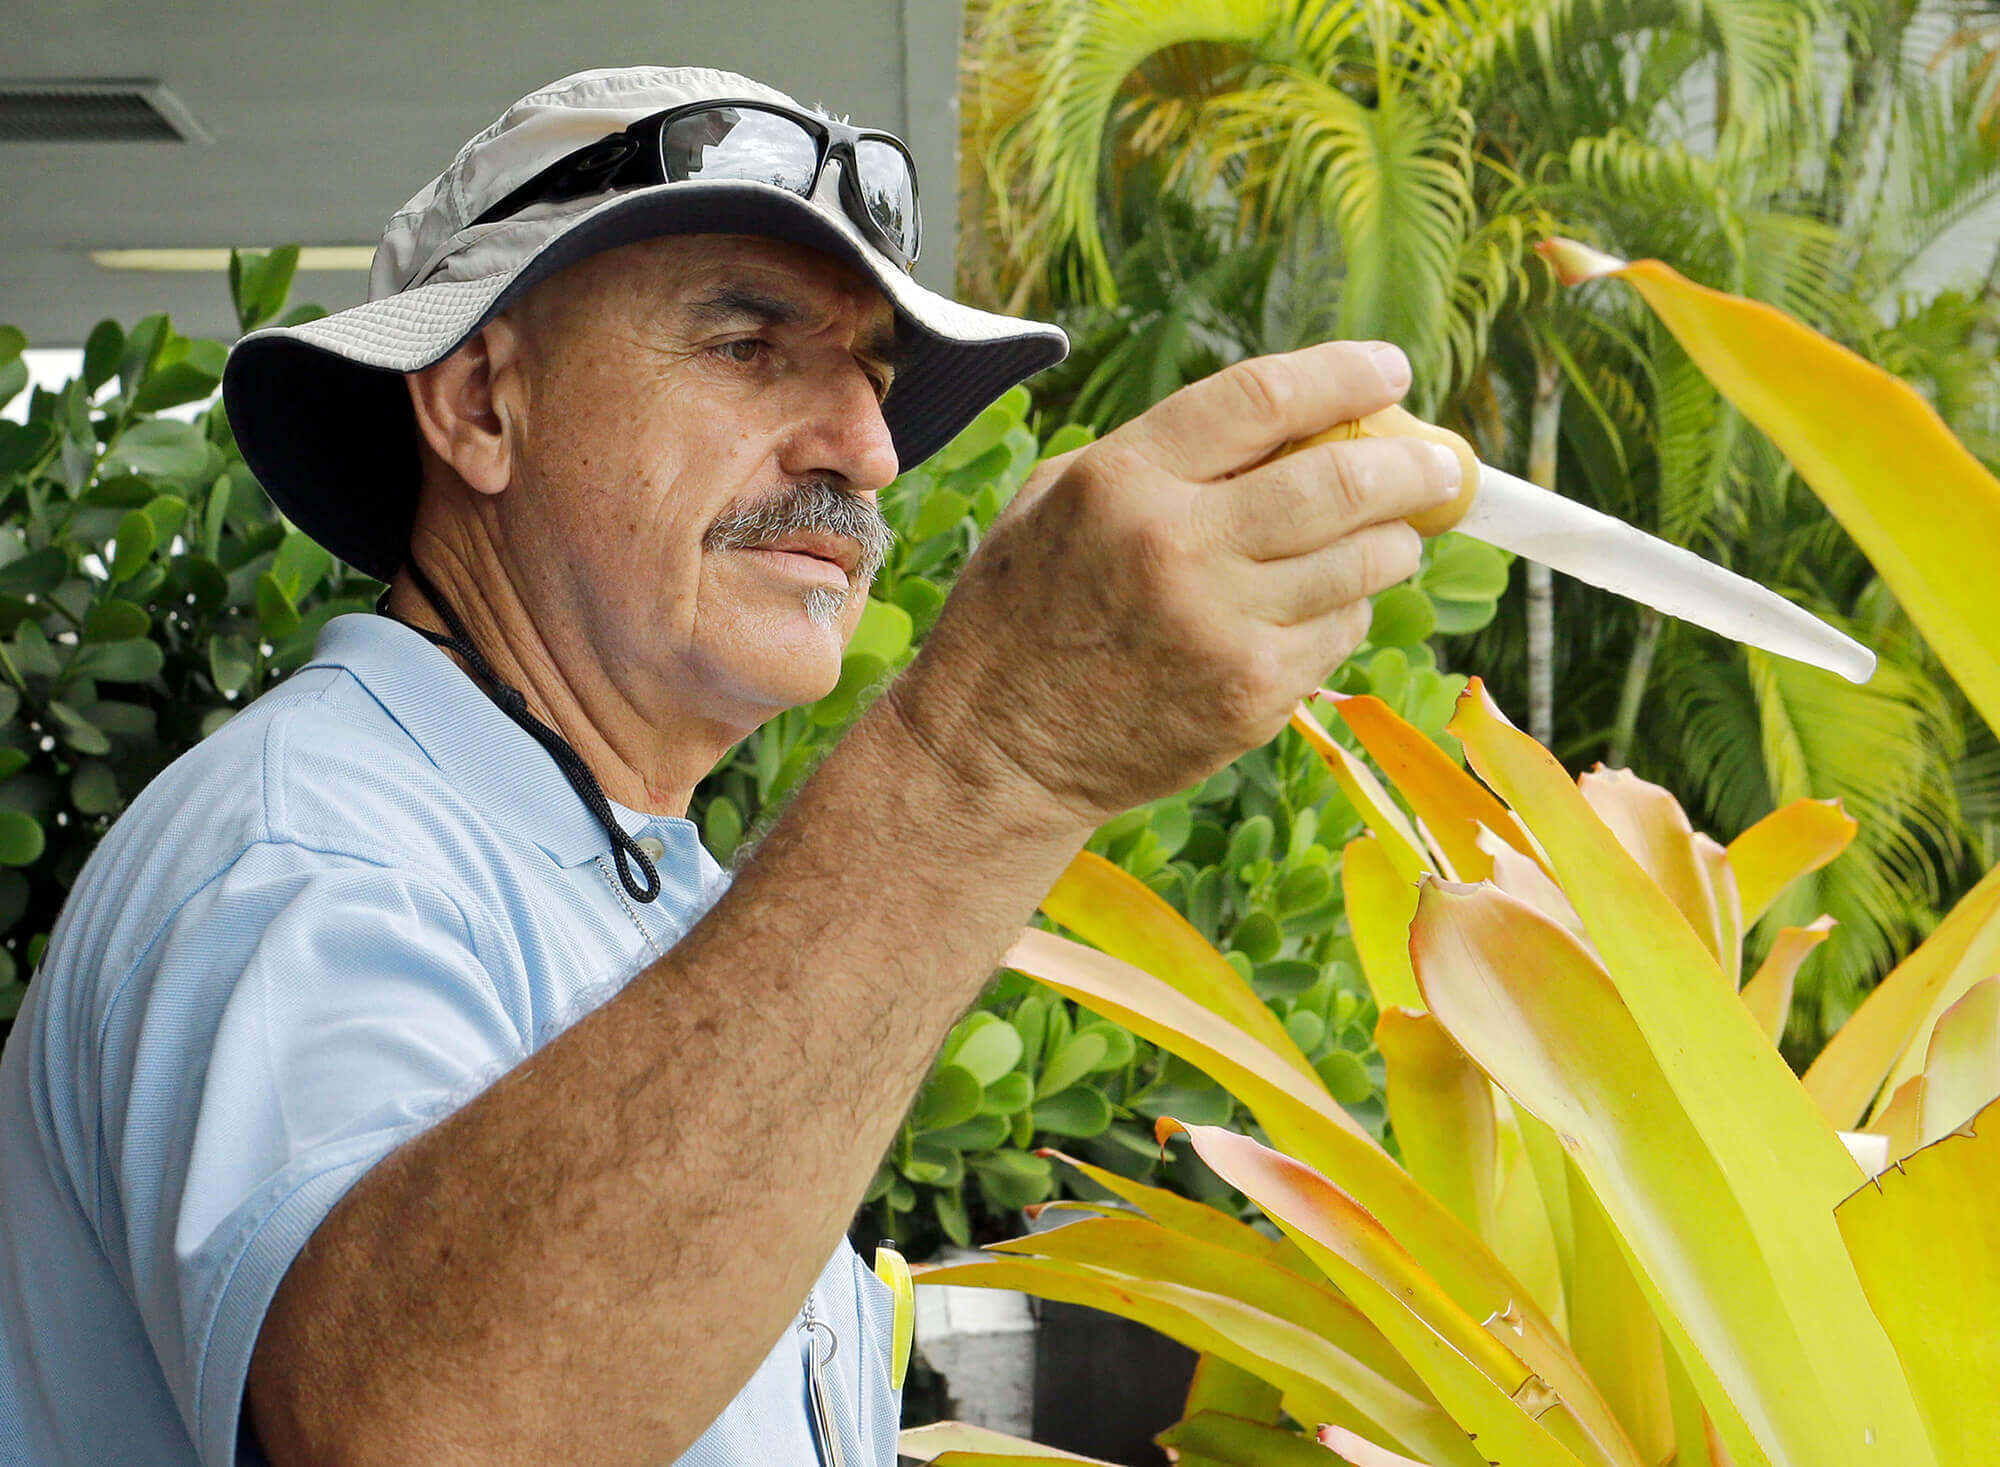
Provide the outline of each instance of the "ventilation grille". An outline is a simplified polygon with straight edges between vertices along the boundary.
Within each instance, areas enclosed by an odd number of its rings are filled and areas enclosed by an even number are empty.
[[[0,81],[0,143],[208,142],[208,138],[180,101],[154,80],[113,81]]]

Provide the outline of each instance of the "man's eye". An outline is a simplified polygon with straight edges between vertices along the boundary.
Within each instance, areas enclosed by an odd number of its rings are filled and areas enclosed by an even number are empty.
[[[746,338],[723,343],[715,349],[732,361],[748,364],[758,360],[769,348],[768,342],[755,338]]]

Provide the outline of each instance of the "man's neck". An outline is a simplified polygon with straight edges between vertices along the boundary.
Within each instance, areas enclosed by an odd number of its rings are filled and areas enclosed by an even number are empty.
[[[566,656],[561,637],[545,632],[505,574],[474,572],[471,558],[434,538],[424,538],[412,551],[440,598],[458,618],[467,637],[500,680],[519,691],[531,713],[566,739],[612,801],[650,814],[684,816],[695,786],[743,733],[690,717],[685,728],[669,729],[661,719],[647,716],[588,656]],[[391,583],[385,609],[398,620],[448,636],[452,631],[405,567]],[[462,657],[444,649],[478,683],[478,676]]]

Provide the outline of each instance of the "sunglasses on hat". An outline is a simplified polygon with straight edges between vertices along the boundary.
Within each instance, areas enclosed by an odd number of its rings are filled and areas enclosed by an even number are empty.
[[[528,180],[473,221],[476,226],[503,220],[537,203],[562,201],[591,194],[684,181],[744,180],[771,184],[810,199],[829,158],[841,160],[839,189],[844,209],[870,241],[906,272],[917,258],[921,237],[915,165],[905,145],[890,133],[862,129],[760,100],[712,100],[679,106],[653,115],[572,152]]]

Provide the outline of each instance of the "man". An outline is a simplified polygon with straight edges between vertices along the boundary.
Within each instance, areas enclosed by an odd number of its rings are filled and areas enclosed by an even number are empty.
[[[389,224],[366,306],[239,343],[224,388],[244,454],[290,517],[352,563],[392,581],[384,612],[330,623],[312,663],[154,781],[105,840],[76,886],[0,1068],[0,1459],[38,1463],[891,1463],[887,1293],[846,1247],[843,1228],[942,1037],[1090,830],[1116,812],[1191,783],[1268,738],[1363,634],[1369,595],[1410,573],[1418,550],[1404,517],[1451,496],[1451,455],[1396,440],[1321,447],[1259,467],[1276,447],[1399,398],[1409,373],[1395,348],[1339,344],[1232,368],[1036,476],[970,562],[925,648],[807,783],[730,885],[682,817],[699,777],[761,721],[830,690],[885,541],[874,494],[1064,346],[1055,330],[968,310],[915,285],[916,187],[900,144],[809,113],[772,89],[719,72],[643,68],[576,75],[516,104]]]

